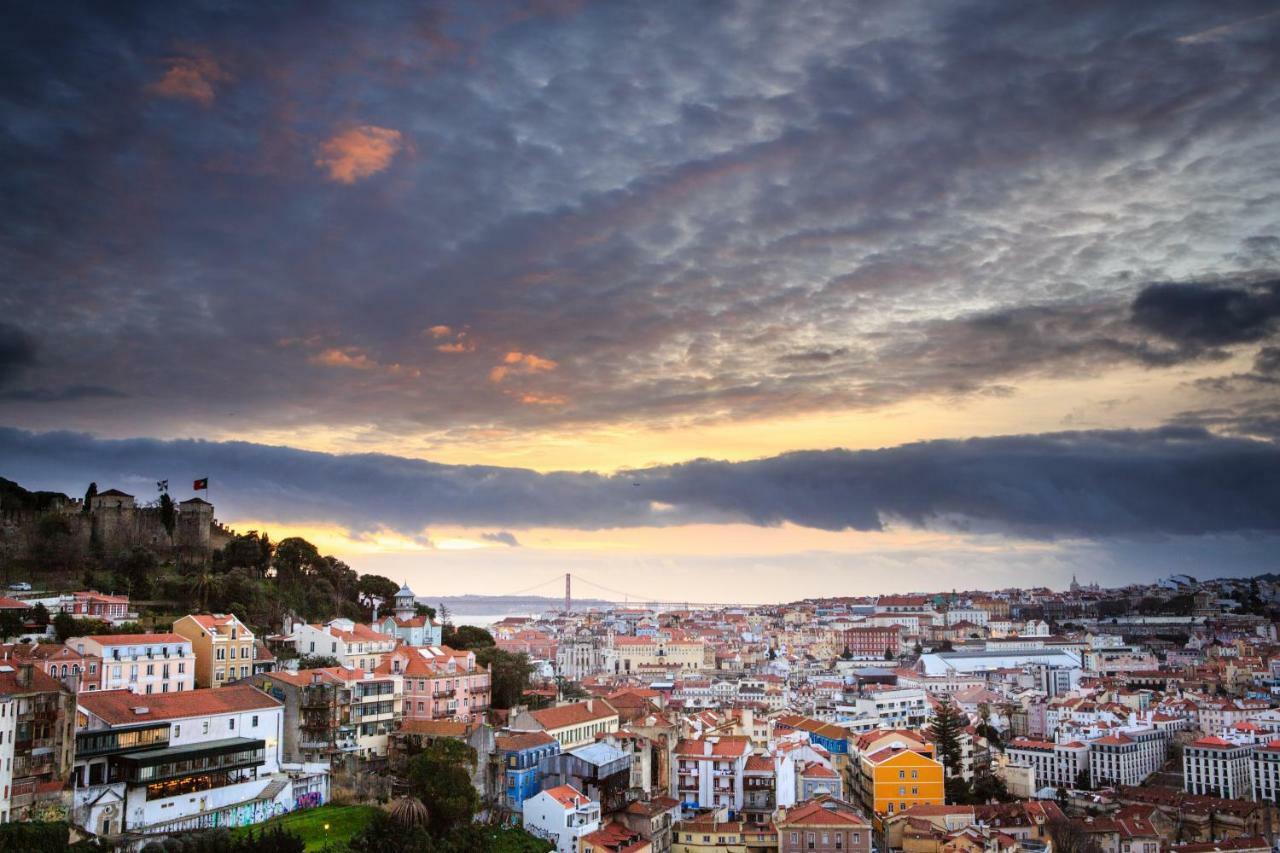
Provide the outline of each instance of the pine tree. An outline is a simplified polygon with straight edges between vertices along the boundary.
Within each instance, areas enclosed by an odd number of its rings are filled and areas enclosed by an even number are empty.
[[[931,734],[938,758],[944,766],[944,772],[947,778],[958,777],[962,774],[962,753],[961,736],[968,724],[967,716],[947,697],[942,700],[931,721]]]

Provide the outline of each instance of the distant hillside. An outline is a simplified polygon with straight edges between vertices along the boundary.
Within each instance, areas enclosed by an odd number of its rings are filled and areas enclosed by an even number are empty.
[[[563,598],[530,595],[516,596],[472,595],[457,596],[418,596],[420,602],[435,607],[443,603],[452,613],[460,615],[481,614],[489,615],[539,613],[551,610],[560,610],[563,605]],[[579,599],[575,597],[572,603],[575,610],[616,606],[613,602],[597,599]]]
[[[0,510],[45,511],[60,503],[64,503],[70,500],[68,496],[58,492],[40,491],[31,492],[13,481],[0,477]]]

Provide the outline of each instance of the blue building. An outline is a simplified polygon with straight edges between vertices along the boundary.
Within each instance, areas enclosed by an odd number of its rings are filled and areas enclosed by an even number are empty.
[[[556,739],[545,732],[538,731],[498,735],[495,739],[495,749],[503,781],[503,806],[519,814],[525,800],[537,795],[541,791],[542,773],[539,766],[546,760],[560,754],[560,744]]]

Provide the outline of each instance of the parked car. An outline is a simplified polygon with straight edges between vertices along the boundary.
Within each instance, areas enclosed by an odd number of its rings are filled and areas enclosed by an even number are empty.
[[[26,582],[17,582],[9,585],[9,590],[16,591],[30,591],[32,588],[31,584]]]

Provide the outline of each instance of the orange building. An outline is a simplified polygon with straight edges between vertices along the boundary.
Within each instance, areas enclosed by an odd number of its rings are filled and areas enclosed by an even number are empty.
[[[905,740],[901,743],[886,746],[876,751],[861,754],[859,776],[863,806],[876,817],[878,824],[886,817],[917,805],[941,805],[945,803],[943,764],[933,757],[933,745]]]

